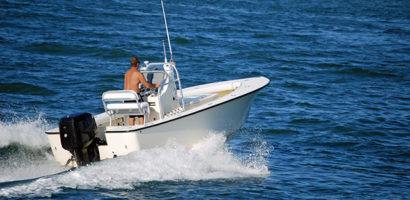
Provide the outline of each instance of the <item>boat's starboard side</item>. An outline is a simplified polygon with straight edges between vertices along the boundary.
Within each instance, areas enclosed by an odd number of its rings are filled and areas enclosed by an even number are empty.
[[[223,91],[229,90],[232,91],[208,102],[200,104],[188,110],[182,111],[184,112],[179,112],[162,119],[147,123],[145,126],[115,126],[107,128],[107,132],[123,132],[128,131],[141,130],[156,126],[181,118],[198,113],[205,110],[221,105],[250,94],[258,91],[268,85],[270,81],[264,77],[257,77],[253,78],[249,78],[226,81],[195,86],[184,89],[184,93],[187,97],[205,94],[214,94]],[[213,87],[213,90],[208,89]],[[218,117],[217,115],[214,117]]]

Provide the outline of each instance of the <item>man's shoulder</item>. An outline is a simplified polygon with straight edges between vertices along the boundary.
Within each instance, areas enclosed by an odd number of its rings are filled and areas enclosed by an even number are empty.
[[[137,70],[136,71],[135,73],[139,76],[143,76],[143,73]]]
[[[128,69],[126,72],[126,74],[128,74],[132,73],[132,69]]]
[[[139,72],[137,70],[129,69],[126,71],[126,74],[136,74]]]

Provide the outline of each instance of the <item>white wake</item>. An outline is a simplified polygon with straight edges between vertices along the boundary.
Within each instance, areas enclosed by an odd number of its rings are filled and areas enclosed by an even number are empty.
[[[57,164],[49,151],[49,143],[46,134],[44,133],[50,126],[45,119],[44,120],[40,114],[37,118],[15,118],[13,121],[5,122],[0,121],[0,148],[1,152],[0,159],[0,182],[4,182],[29,179],[51,174],[63,171],[65,169]]]
[[[195,180],[224,179],[247,177],[264,177],[270,174],[266,162],[262,159],[268,159],[263,156],[257,155],[259,150],[257,149],[247,158],[238,158],[230,151],[225,142],[226,138],[220,134],[211,134],[206,139],[189,149],[170,140],[166,146],[159,148],[144,150],[127,155],[94,163],[92,165],[81,167],[65,173],[37,179],[34,181],[0,189],[0,196],[11,197],[48,197],[60,191],[64,188],[81,189],[95,189],[99,188],[112,189],[131,189],[141,183],[150,181]]]

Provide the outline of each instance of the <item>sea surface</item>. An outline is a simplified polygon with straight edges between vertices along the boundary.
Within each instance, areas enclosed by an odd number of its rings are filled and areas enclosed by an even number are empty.
[[[68,171],[54,160],[44,131],[57,126],[60,117],[77,112],[100,113],[104,111],[100,96],[104,91],[122,89],[124,72],[129,68],[129,59],[136,54],[142,61],[164,61],[162,42],[166,37],[160,1],[103,0],[89,1],[67,0],[56,1],[38,0],[29,1],[1,0],[0,5],[0,199],[50,198],[55,199],[408,199],[410,195],[410,2],[406,0],[331,0],[327,1],[285,0],[237,0],[227,1],[165,0],[170,37],[175,60],[181,76],[183,87],[241,78],[264,76],[270,79],[270,84],[259,92],[253,102],[248,120],[234,136],[228,140],[219,134],[210,132],[209,136],[191,149],[170,141],[166,146],[138,152]]]

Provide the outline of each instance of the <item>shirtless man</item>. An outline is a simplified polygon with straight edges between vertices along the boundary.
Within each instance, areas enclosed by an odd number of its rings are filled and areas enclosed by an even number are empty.
[[[124,90],[132,90],[136,92],[139,96],[140,91],[139,86],[140,82],[145,88],[155,88],[160,86],[160,84],[151,84],[147,82],[144,76],[138,69],[140,65],[140,60],[136,57],[132,57],[130,61],[131,65],[131,68],[125,73],[124,82]],[[135,125],[135,117],[137,116],[130,115],[129,120],[129,125]],[[144,117],[142,116],[138,116],[139,125],[140,124],[144,124]]]

